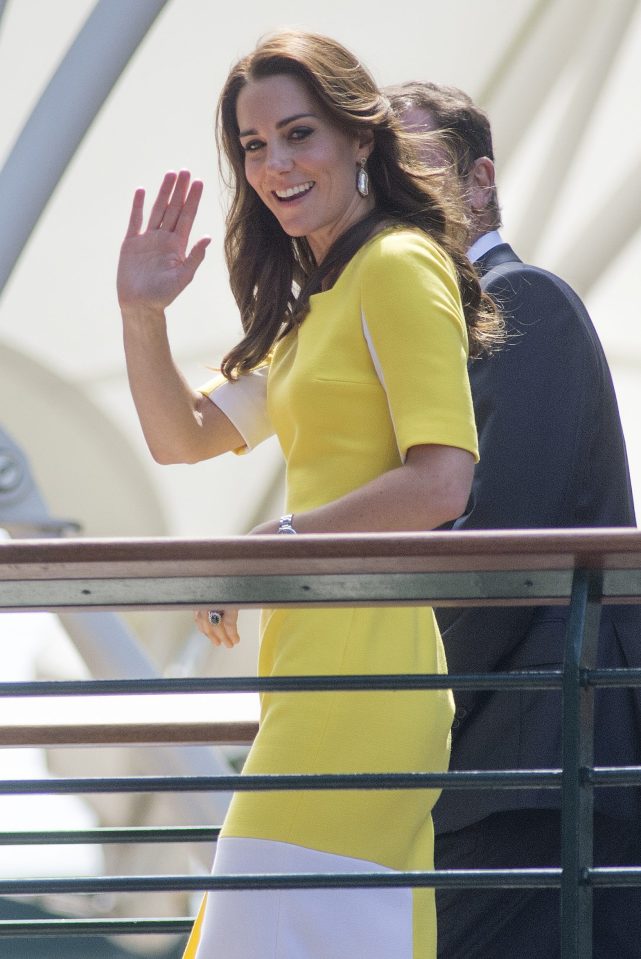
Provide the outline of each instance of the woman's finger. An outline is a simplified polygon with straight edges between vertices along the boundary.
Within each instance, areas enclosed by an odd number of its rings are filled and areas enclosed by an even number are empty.
[[[165,215],[177,178],[177,173],[170,171],[165,174],[157,196],[152,208],[148,222],[147,229],[152,230],[159,229]]]
[[[176,179],[171,196],[160,225],[160,228],[169,232],[173,232],[184,208],[185,202],[187,197],[190,179],[190,175],[189,171],[181,170]]]
[[[205,252],[207,247],[211,241],[211,237],[204,237],[196,243],[191,251],[185,261],[185,266],[188,272],[189,277],[192,278],[205,257]]]
[[[203,191],[203,181],[194,179],[186,195],[178,216],[174,224],[175,233],[180,237],[186,245],[196,216]]]
[[[136,237],[140,232],[142,225],[145,196],[145,192],[144,188],[138,188],[134,194],[130,216],[126,234],[126,238]]]
[[[210,623],[207,618],[207,611],[199,610],[194,613],[194,620],[199,631],[211,641],[213,645],[218,646],[223,645],[223,638],[222,631],[219,626],[215,626]]]
[[[238,610],[234,608],[227,608],[224,612],[221,624],[224,636],[223,642],[230,648],[236,645],[240,642],[240,638],[237,627],[238,614]]]
[[[226,609],[222,614],[221,620],[217,623],[212,623],[209,617],[209,610],[200,609],[194,613],[194,619],[199,630],[216,646],[224,646],[228,648],[232,648],[239,643],[240,639],[237,628],[238,609]]]

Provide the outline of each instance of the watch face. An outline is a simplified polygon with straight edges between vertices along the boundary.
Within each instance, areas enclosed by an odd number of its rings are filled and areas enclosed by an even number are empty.
[[[296,530],[293,528],[292,521],[294,515],[291,514],[281,517],[278,527],[278,534],[296,534]]]

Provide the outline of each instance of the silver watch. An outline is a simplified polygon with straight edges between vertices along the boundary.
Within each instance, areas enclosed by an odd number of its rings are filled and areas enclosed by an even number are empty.
[[[280,534],[298,534],[292,524],[293,518],[293,514],[288,514],[281,517],[278,524],[277,533]]]

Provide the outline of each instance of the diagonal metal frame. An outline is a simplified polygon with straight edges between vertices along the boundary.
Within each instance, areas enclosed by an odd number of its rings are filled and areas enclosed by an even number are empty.
[[[0,241],[0,295],[4,288],[41,215],[83,138],[124,69],[168,0],[99,0],[75,39],[26,122],[0,174],[0,221],[3,226]],[[3,4],[0,0],[0,17]]]

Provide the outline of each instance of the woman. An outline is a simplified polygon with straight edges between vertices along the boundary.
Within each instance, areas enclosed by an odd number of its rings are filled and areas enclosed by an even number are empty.
[[[246,336],[222,361],[222,376],[196,393],[187,386],[171,359],[163,310],[191,280],[204,255],[207,237],[186,250],[202,187],[185,172],[166,175],[143,231],[143,191],[137,191],[118,271],[130,385],[150,449],[159,462],[195,462],[227,451],[249,449],[270,432],[277,432],[287,464],[287,516],[261,525],[253,533],[325,533],[432,529],[458,516],[466,506],[476,454],[476,438],[466,368],[468,341],[476,354],[498,338],[498,323],[455,240],[456,228],[426,175],[413,172],[411,146],[368,73],[351,53],[329,38],[289,30],[267,38],[231,71],[219,101],[219,136],[230,170],[232,196],[225,246],[232,285]],[[217,846],[214,873],[389,871],[432,868],[433,835],[430,813],[436,790],[236,793]],[[436,955],[433,889],[210,892],[185,956],[264,957],[401,959]],[[246,774],[445,770],[453,703],[448,691],[270,694],[262,697],[260,729],[245,766]],[[424,608],[271,610],[262,614],[259,675],[443,672],[446,665],[432,610]],[[238,643],[234,611],[198,611],[197,625],[216,644]]]

